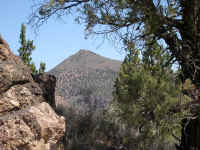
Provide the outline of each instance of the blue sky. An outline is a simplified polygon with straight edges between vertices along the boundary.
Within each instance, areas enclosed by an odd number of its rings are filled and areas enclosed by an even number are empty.
[[[47,70],[51,69],[68,57],[81,49],[85,49],[90,50],[103,56],[108,57],[114,59],[123,60],[124,56],[123,57],[123,52],[118,52],[121,51],[113,46],[115,45],[111,42],[98,38],[92,37],[86,40],[84,37],[84,30],[83,25],[76,24],[71,17],[66,17],[61,20],[52,19],[46,24],[41,27],[37,36],[34,33],[33,29],[29,26],[27,26],[27,38],[34,41],[36,48],[32,55],[33,59],[37,66],[39,65],[40,61],[45,62],[47,66]],[[0,12],[1,24],[0,33],[3,37],[9,44],[13,52],[17,55],[17,50],[19,47],[19,37],[21,25],[22,23],[26,23],[31,12],[31,7],[32,5],[31,0],[5,0],[1,2],[0,8]]]

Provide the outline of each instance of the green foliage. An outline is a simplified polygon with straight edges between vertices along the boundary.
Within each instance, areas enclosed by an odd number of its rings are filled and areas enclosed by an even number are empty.
[[[31,69],[33,74],[38,74],[38,71],[36,67],[34,62],[30,62],[32,63],[29,65],[28,65]]]
[[[177,142],[172,135],[176,135],[179,139],[181,135],[181,128],[180,123],[183,118],[188,112],[184,111],[177,113],[173,113],[172,109],[176,106],[180,105],[185,98],[181,93],[181,84],[177,81],[176,74],[172,70],[172,66],[164,67],[170,56],[165,52],[164,48],[160,47],[157,43],[146,42],[147,45],[141,56],[139,54],[139,50],[130,49],[129,53],[125,59],[121,67],[120,72],[115,83],[114,100],[113,105],[121,118],[129,125],[139,130],[140,134],[139,138],[143,140],[138,142],[138,145],[141,141],[145,147],[144,142],[146,141],[147,146],[158,140],[162,142]]]
[[[20,57],[26,65],[28,65],[31,69],[33,74],[43,73],[45,70],[45,68],[46,64],[42,62],[40,64],[40,68],[38,71],[37,69],[34,62],[32,60],[32,56],[31,58],[32,53],[35,49],[35,47],[33,43],[33,40],[26,40],[26,27],[23,23],[21,26],[20,39],[20,41],[19,39],[21,45],[19,49],[18,50],[19,55]]]
[[[44,73],[44,72],[46,68],[46,64],[44,62],[40,62],[39,74],[40,73]]]
[[[32,58],[31,57],[32,52],[35,48],[34,44],[33,46],[33,41],[28,40],[27,42],[26,37],[26,27],[23,23],[21,26],[20,41],[20,43],[21,45],[19,49],[18,48],[19,55],[24,62],[25,64],[30,65],[31,65]]]

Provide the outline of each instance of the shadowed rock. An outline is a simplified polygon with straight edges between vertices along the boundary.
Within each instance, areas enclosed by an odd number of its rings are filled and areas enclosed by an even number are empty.
[[[56,78],[52,75],[47,74],[43,73],[44,74],[34,75],[33,77],[34,81],[38,83],[40,87],[43,91],[43,95],[46,100],[48,100],[48,102],[53,108],[57,107],[55,105],[55,92],[56,82]]]

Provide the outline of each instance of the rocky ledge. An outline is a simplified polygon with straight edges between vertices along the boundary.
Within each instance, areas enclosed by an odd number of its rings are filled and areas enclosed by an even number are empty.
[[[61,140],[64,135],[65,131],[65,121],[64,117],[57,115],[53,109],[55,105],[54,93],[55,87],[55,78],[51,76],[43,74],[43,75],[32,76],[30,68],[26,66],[20,58],[12,53],[7,43],[0,37],[0,150],[63,150],[63,148]]]

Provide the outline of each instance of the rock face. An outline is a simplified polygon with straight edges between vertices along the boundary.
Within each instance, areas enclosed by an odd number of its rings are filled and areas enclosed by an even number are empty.
[[[38,75],[34,75],[33,77],[34,81],[38,83],[43,92],[43,95],[46,100],[48,100],[48,103],[54,108],[56,108],[55,101],[55,94],[56,80],[55,76],[47,74],[40,74]]]
[[[54,76],[49,76],[41,75],[32,77],[31,70],[25,65],[21,59],[13,54],[10,49],[7,43],[0,37],[0,150],[62,150],[61,140],[65,132],[65,119],[62,117],[57,115],[51,106],[55,107],[54,106],[55,102],[54,98],[55,80]]]

